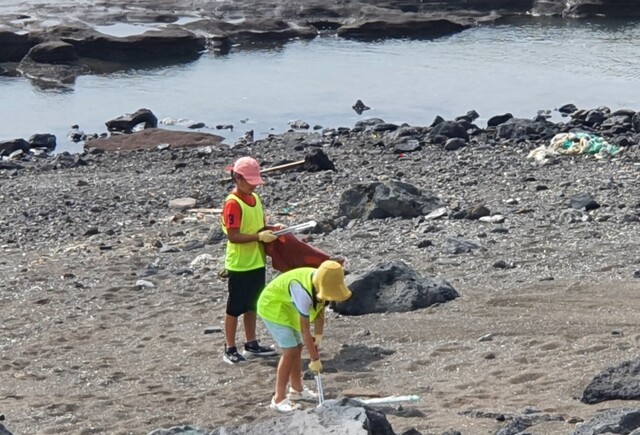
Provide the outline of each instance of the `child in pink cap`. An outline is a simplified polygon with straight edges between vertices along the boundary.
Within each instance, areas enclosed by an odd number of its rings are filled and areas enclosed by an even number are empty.
[[[235,183],[235,188],[226,198],[222,215],[222,229],[228,238],[226,249],[225,266],[229,277],[228,284],[228,296],[225,319],[225,348],[222,360],[230,364],[243,363],[249,356],[270,356],[276,353],[275,348],[261,346],[256,338],[256,311],[258,298],[265,285],[266,276],[264,244],[273,242],[277,237],[269,230],[265,230],[265,217],[260,197],[254,191],[257,186],[264,184],[258,162],[250,157],[242,157],[237,160],[233,166],[228,168]],[[239,353],[236,346],[236,335],[239,315],[243,316],[245,335],[244,353]]]

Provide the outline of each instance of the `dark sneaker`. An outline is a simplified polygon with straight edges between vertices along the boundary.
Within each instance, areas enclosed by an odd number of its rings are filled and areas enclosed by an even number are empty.
[[[235,364],[239,363],[246,362],[246,360],[243,355],[242,355],[238,352],[236,347],[232,347],[228,348],[225,345],[225,351],[223,355],[223,359],[226,363],[231,364]]]
[[[255,341],[245,343],[244,347],[245,349],[243,353],[245,358],[255,356],[265,357],[268,356],[276,355],[277,351],[274,347],[267,347],[261,346],[257,340],[253,340]]]

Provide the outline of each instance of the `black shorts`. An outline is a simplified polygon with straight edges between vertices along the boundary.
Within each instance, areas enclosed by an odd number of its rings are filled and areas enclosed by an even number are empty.
[[[226,314],[237,317],[247,312],[255,312],[257,308],[257,304],[260,294],[265,286],[266,274],[266,269],[263,267],[255,270],[238,272],[239,271],[229,271],[228,289],[229,293],[227,303]]]

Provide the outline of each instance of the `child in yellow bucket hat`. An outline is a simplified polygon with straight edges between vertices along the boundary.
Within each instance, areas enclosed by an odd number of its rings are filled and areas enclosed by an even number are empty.
[[[269,407],[280,412],[289,412],[300,409],[300,405],[292,403],[299,400],[317,401],[317,393],[305,388],[302,381],[302,352],[303,346],[307,348],[311,361],[308,368],[315,373],[323,372],[318,349],[322,340],[325,321],[324,311],[327,303],[333,301],[340,302],[351,298],[351,293],[344,281],[344,270],[340,263],[330,260],[323,262],[318,268],[304,267],[291,270],[278,276],[264,288],[258,301],[257,312],[282,351],[277,370],[275,394]],[[315,325],[312,336],[311,324]],[[288,395],[286,389],[289,383]]]

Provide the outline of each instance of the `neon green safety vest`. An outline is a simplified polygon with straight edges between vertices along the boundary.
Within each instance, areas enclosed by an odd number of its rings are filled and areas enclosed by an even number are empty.
[[[302,267],[287,272],[278,276],[265,287],[259,298],[257,306],[257,312],[260,317],[268,321],[281,325],[290,327],[299,332],[301,331],[300,322],[300,314],[294,305],[293,300],[290,294],[289,287],[293,281],[297,281],[309,294],[313,298],[313,291],[312,276],[316,269],[309,267]],[[324,309],[324,303],[316,303],[310,308],[309,317],[309,321],[313,322],[321,311]]]
[[[233,243],[227,240],[225,262],[225,269],[232,271],[249,271],[265,267],[265,254],[263,244],[257,241],[246,243]],[[237,196],[231,193],[227,196],[226,201],[230,200],[234,200],[240,205],[242,213],[241,221],[239,232],[243,234],[257,234],[264,226],[264,214],[261,202],[257,193],[251,193],[256,201],[254,206],[248,205]],[[222,230],[227,235],[227,229],[222,220]]]

